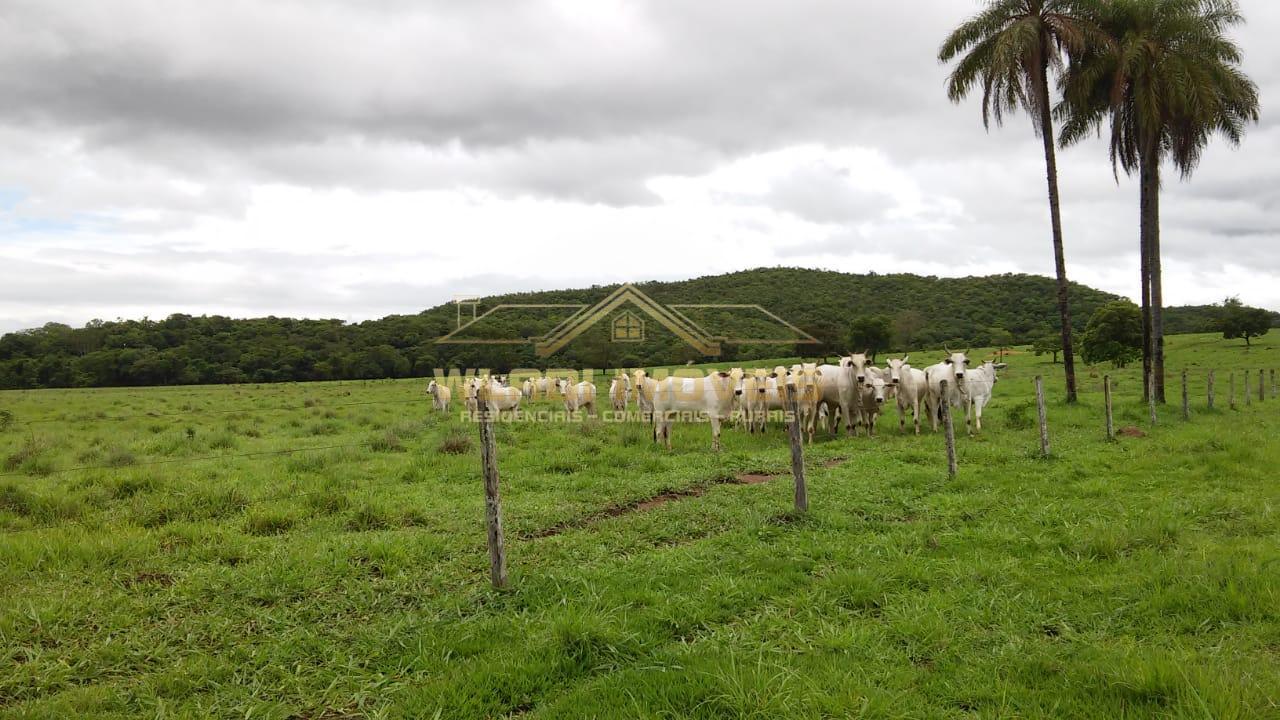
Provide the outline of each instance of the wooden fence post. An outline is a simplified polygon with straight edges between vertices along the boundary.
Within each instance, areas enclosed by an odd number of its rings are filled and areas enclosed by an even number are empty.
[[[508,581],[501,517],[501,507],[499,489],[499,475],[492,412],[489,400],[489,389],[483,386],[478,395],[480,406],[480,431],[482,464],[484,483],[487,536],[491,570],[491,578],[494,588],[503,589],[507,587]]]
[[[1104,398],[1106,421],[1106,434],[1108,440],[1115,440],[1112,398],[1110,375],[1104,375]]]
[[[1269,373],[1270,377],[1271,393],[1271,397],[1273,400],[1277,399],[1277,388],[1276,373],[1275,369],[1271,369]]]
[[[1258,371],[1257,395],[1259,403],[1265,402],[1264,370],[1260,369]]]
[[[1158,425],[1158,419],[1156,407],[1155,390],[1155,382],[1154,371],[1147,374],[1146,382],[1147,395],[1149,407],[1149,414],[1150,422],[1153,427]]]
[[[1207,384],[1207,406],[1209,410],[1213,410],[1215,403],[1214,385],[1215,383],[1215,371],[1211,369],[1208,371]]]
[[[1235,373],[1233,370],[1229,376],[1229,409],[1236,410],[1235,382]]]
[[[1250,371],[1245,369],[1244,374],[1243,392],[1244,398],[1244,404],[1249,407],[1252,403],[1250,389]]]
[[[948,466],[948,478],[955,478],[958,473],[958,463],[956,453],[954,428],[947,391],[947,380],[942,380],[940,386],[941,407],[945,438]]]
[[[1045,458],[1049,457],[1050,453],[1050,449],[1046,408],[1042,377],[1038,375],[1034,377],[1040,436],[1040,444],[1041,456]]]
[[[788,431],[791,453],[791,462],[794,481],[794,497],[795,509],[800,512],[807,512],[809,507],[805,474],[802,436],[797,402],[795,381],[793,377],[788,377],[785,384],[786,400],[786,407],[789,414]]]
[[[1181,374],[1182,404],[1182,413],[1184,421],[1190,420],[1189,405],[1188,382],[1187,370],[1184,369]]]

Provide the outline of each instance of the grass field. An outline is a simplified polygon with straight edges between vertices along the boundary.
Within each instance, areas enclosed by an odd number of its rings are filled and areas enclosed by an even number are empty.
[[[811,512],[793,515],[786,434],[773,427],[764,438],[727,430],[723,453],[710,453],[708,426],[676,426],[672,453],[653,446],[639,424],[511,424],[497,428],[512,590],[489,589],[476,428],[430,411],[420,381],[0,393],[0,411],[12,415],[0,443],[0,717],[328,718],[385,717],[665,718],[964,717],[1280,718],[1280,398],[1227,410],[1228,372],[1280,366],[1280,338],[1265,337],[1250,350],[1208,335],[1169,338],[1169,369],[1191,369],[1193,419],[1181,421],[1176,373],[1158,427],[1150,427],[1135,369],[1116,371],[1118,442],[1103,438],[1101,370],[1081,372],[1085,392],[1078,407],[1063,404],[1060,369],[1028,353],[1011,356],[977,439],[959,437],[960,476],[948,482],[941,435],[898,436],[896,410],[882,420],[880,438],[822,440],[807,450]],[[1046,374],[1054,457],[1040,460],[1031,377]],[[1218,410],[1205,410],[1204,373],[1217,368]]]

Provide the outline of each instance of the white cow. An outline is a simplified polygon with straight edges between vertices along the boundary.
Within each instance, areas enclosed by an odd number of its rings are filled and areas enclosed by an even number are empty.
[[[619,372],[612,380],[609,391],[612,407],[615,411],[625,411],[629,402],[631,391],[631,379],[623,372]]]
[[[634,370],[633,378],[637,401],[637,405],[642,415],[646,419],[651,418],[654,408],[654,396],[659,382],[649,377],[645,370]]]
[[[492,415],[499,412],[518,409],[523,396],[519,389],[506,387],[493,380],[482,382],[477,382],[476,395],[477,404],[486,408]]]
[[[583,381],[575,385],[565,382],[563,389],[565,410],[572,413],[584,408],[589,416],[596,416],[596,406],[597,390],[594,383]]]
[[[427,389],[427,393],[433,396],[433,406],[435,410],[442,411],[447,411],[451,400],[451,389],[445,385],[439,384],[433,379],[429,384]]]
[[[994,383],[998,382],[997,371],[998,365],[988,360],[980,366],[969,370],[966,375],[964,391],[966,399],[966,426],[969,427],[970,409],[973,413],[975,428],[969,428],[970,434],[981,431],[981,418],[984,407],[990,402],[992,396]]]
[[[521,392],[525,401],[529,401],[533,400],[536,385],[532,379],[527,379],[522,383]]]
[[[948,357],[942,362],[925,368],[926,382],[926,394],[925,399],[926,409],[931,421],[931,427],[935,432],[944,400],[953,408],[959,408],[965,405],[964,387],[969,363],[967,352],[952,352],[948,349]],[[947,396],[943,399],[941,387],[942,380],[947,382]]]
[[[818,425],[833,435],[839,431],[838,417],[849,418],[848,409],[852,395],[847,390],[844,378],[847,374],[841,366],[824,364],[817,367],[818,373],[818,403],[821,409],[825,408],[826,412],[819,412],[817,416]]]
[[[764,431],[769,410],[768,405],[768,394],[771,381],[773,383],[774,392],[776,396],[776,382],[769,375],[767,370],[758,369],[743,378],[741,396],[739,400],[748,428],[751,433]]]
[[[921,404],[927,391],[927,386],[925,372],[909,366],[909,355],[899,359],[888,359],[889,384],[896,396],[899,414],[900,432],[905,432],[905,418],[907,410],[910,409],[914,422],[915,434],[920,434],[920,424]]]
[[[864,373],[864,380],[861,385],[859,396],[860,413],[863,421],[867,428],[867,437],[874,437],[876,424],[886,399],[886,372],[874,367],[866,367]]]
[[[808,443],[812,444],[813,438],[822,391],[821,384],[822,372],[815,363],[807,363],[798,366],[798,370],[793,367],[793,376],[795,380],[797,406],[801,431],[807,433]]]
[[[851,353],[841,358],[841,371],[838,377],[838,383],[841,411],[848,434],[856,435],[863,419],[861,412],[861,390],[866,378],[866,371],[869,365],[867,353]]]
[[[479,378],[468,378],[463,381],[462,390],[464,402],[464,406],[467,412],[474,413],[478,410],[478,402],[477,397],[479,388],[481,384]]]
[[[645,380],[654,384],[652,398],[655,442],[664,442],[667,448],[671,449],[671,429],[673,413],[705,414],[709,418],[712,432],[712,449],[719,452],[721,423],[730,417],[736,390],[729,373],[714,372],[702,378],[668,377],[661,381]]]

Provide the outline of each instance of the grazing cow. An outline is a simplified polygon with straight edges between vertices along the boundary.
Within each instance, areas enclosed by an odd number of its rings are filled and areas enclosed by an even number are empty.
[[[900,432],[905,432],[905,418],[907,410],[911,411],[914,423],[915,434],[920,434],[920,421],[921,405],[927,390],[925,372],[908,365],[909,355],[899,359],[888,359],[889,385],[896,397],[900,424]]]
[[[427,393],[433,396],[433,406],[435,410],[442,411],[447,411],[450,403],[452,394],[450,388],[444,385],[438,384],[434,379],[428,384]]]
[[[736,390],[729,373],[714,372],[702,378],[668,377],[659,382],[646,378],[646,383],[652,383],[652,398],[655,442],[664,442],[667,449],[671,448],[672,413],[691,413],[704,414],[709,418],[712,432],[712,451],[719,451],[721,423],[730,417]]]
[[[520,390],[503,386],[495,381],[490,380],[482,383],[477,381],[476,398],[478,405],[483,405],[492,414],[508,410],[518,410],[522,397]]]
[[[563,389],[565,410],[572,414],[580,409],[585,409],[588,416],[594,416],[596,412],[596,404],[597,390],[594,383],[583,381],[575,385],[565,381]]]
[[[859,394],[861,417],[867,428],[867,437],[874,437],[876,424],[886,399],[886,372],[874,367],[867,367],[864,372],[864,378]]]
[[[980,366],[969,370],[966,377],[964,392],[966,399],[966,426],[971,434],[981,431],[981,418],[984,407],[991,401],[994,383],[998,382],[997,368],[1001,366],[987,360]],[[973,412],[975,428],[969,428],[970,410]]]
[[[926,411],[930,417],[932,430],[936,432],[943,401],[947,402],[951,407],[958,408],[965,406],[964,387],[969,361],[966,352],[955,353],[947,349],[948,356],[942,362],[925,368],[926,382],[926,393],[925,397]],[[944,379],[947,383],[947,397],[943,398],[940,384]]]
[[[627,375],[623,372],[618,372],[616,376],[612,379],[609,392],[612,408],[616,411],[625,411],[628,405],[631,389],[631,382]]]

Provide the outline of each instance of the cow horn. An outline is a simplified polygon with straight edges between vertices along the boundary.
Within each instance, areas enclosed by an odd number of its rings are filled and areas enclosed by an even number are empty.
[[[947,355],[953,354],[945,344],[944,345],[944,350]]]

